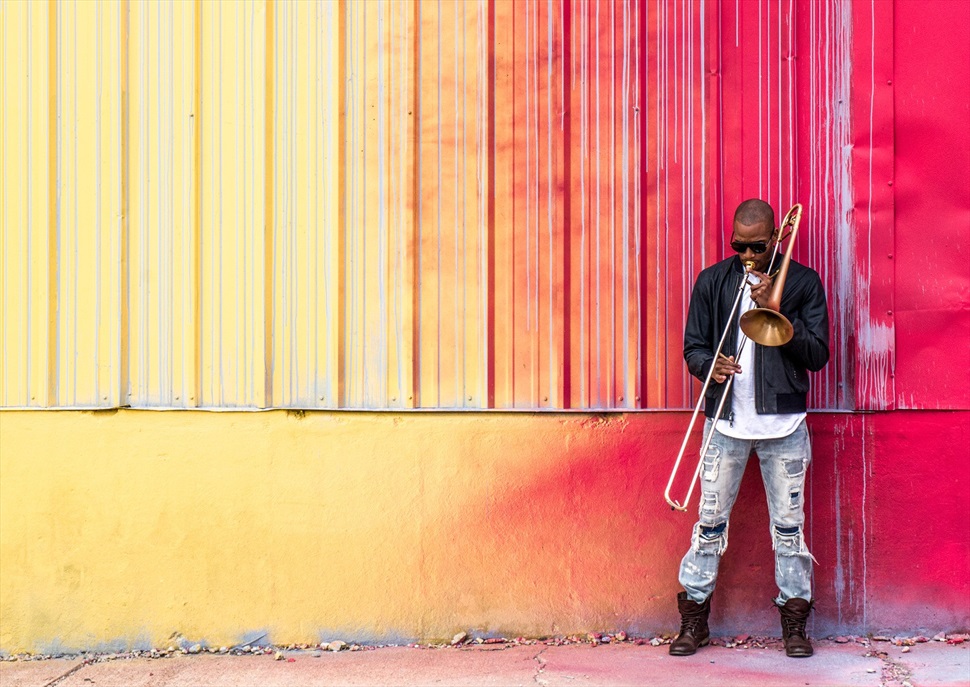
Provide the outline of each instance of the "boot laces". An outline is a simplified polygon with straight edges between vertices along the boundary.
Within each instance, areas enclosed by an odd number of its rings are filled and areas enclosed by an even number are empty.
[[[689,632],[695,635],[701,620],[699,617],[684,617],[681,624],[680,635]]]
[[[682,613],[682,619],[680,631],[681,634],[689,631],[693,634],[696,634],[696,632],[704,620],[705,616],[704,612],[702,610],[692,613]]]
[[[783,609],[781,616],[787,636],[798,636],[802,638],[806,638],[806,618],[793,616],[785,613]]]
[[[787,632],[789,636],[798,636],[802,638],[806,638],[805,623],[794,619],[786,619],[785,623]]]

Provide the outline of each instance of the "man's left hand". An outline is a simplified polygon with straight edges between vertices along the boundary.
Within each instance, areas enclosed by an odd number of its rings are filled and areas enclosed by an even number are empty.
[[[751,286],[751,297],[758,307],[763,308],[767,306],[771,292],[772,282],[772,278],[766,274],[750,269],[749,274],[753,275],[760,279],[760,283]]]

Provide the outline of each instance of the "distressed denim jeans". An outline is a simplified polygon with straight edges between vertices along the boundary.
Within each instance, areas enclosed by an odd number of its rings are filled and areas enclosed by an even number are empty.
[[[720,560],[728,545],[728,523],[747,461],[753,450],[757,453],[768,504],[775,561],[775,577],[780,592],[775,601],[782,604],[791,598],[811,599],[812,557],[804,541],[804,490],[806,473],[811,457],[810,437],[804,420],[791,435],[782,438],[763,440],[745,440],[728,437],[716,432],[704,459],[701,475],[701,496],[698,521],[694,526],[690,549],[681,562],[679,580],[690,598],[700,604],[714,591]],[[705,424],[705,432],[709,431],[711,422],[709,418]]]

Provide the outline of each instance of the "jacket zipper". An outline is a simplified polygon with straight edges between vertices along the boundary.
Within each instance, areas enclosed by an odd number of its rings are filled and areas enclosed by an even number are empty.
[[[756,412],[761,412],[761,401],[764,392],[762,375],[759,373],[762,367],[761,362],[761,356],[756,344],[754,360],[755,362],[755,368],[754,372],[756,381]]]

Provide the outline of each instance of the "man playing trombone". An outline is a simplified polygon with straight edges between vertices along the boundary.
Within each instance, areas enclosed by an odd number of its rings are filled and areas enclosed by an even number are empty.
[[[812,560],[804,538],[804,480],[811,456],[809,435],[805,423],[808,371],[818,371],[828,362],[828,315],[822,283],[816,271],[790,260],[802,206],[795,206],[776,232],[774,212],[766,202],[754,199],[743,202],[735,212],[731,248],[738,254],[701,271],[694,286],[688,312],[683,353],[691,374],[704,381],[705,443],[700,471],[701,499],[690,548],[681,562],[679,580],[684,589],[677,597],[682,629],[669,648],[670,655],[690,655],[709,641],[708,618],[720,560],[727,547],[729,518],[749,455],[758,455],[769,508],[778,594],[774,602],[779,609],[786,652],[791,657],[810,657],[814,651],[804,628],[812,605]],[[791,244],[780,264],[776,260],[783,231],[791,224]]]

